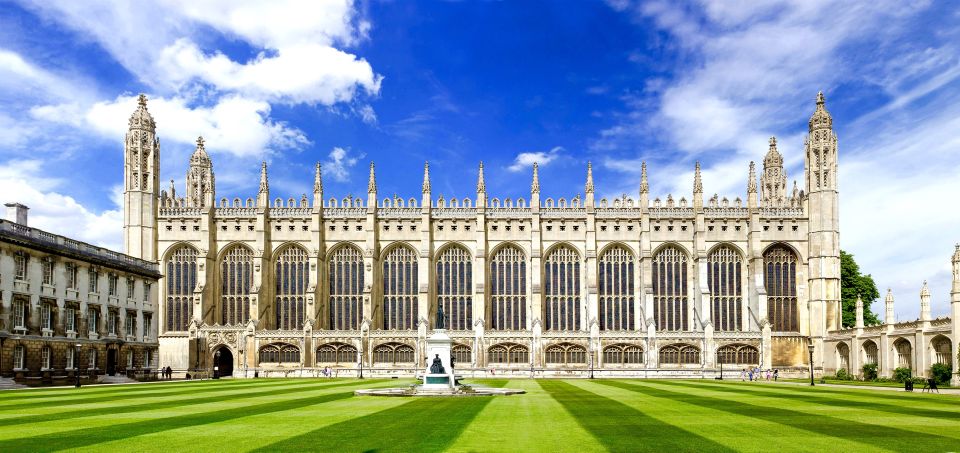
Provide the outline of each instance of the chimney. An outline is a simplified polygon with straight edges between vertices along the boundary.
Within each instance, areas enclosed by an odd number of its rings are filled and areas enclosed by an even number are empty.
[[[14,202],[5,204],[7,208],[6,217],[7,220],[27,227],[27,216],[29,208],[22,204]]]

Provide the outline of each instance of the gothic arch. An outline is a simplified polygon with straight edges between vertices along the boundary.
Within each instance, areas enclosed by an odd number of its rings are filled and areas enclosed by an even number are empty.
[[[579,247],[573,243],[568,241],[559,241],[552,244],[545,250],[543,252],[542,256],[545,258],[550,255],[559,249],[566,248],[572,251],[577,255],[578,259],[582,260],[586,253]]]
[[[275,261],[279,255],[291,248],[298,248],[302,250],[306,253],[308,257],[311,256],[309,249],[306,245],[300,242],[294,241],[285,241],[274,247],[272,254],[271,259]]]
[[[488,259],[492,257],[498,253],[503,249],[508,248],[513,248],[519,251],[522,256],[524,260],[528,260],[530,255],[530,251],[520,244],[516,242],[510,241],[504,241],[497,244],[488,251],[487,255]]]
[[[435,286],[437,303],[442,306],[446,319],[446,328],[450,330],[468,330],[472,328],[473,310],[473,261],[469,249],[457,243],[446,244],[436,253],[434,262],[435,270]]]
[[[844,342],[839,342],[836,346],[835,350],[836,356],[836,366],[837,370],[842,369],[846,370],[849,374],[851,372],[850,367],[850,347]]]
[[[243,248],[255,255],[254,249],[244,241],[232,241],[221,247],[217,254],[217,261],[218,263],[222,261],[224,256],[235,248]]]
[[[707,284],[709,291],[710,317],[717,331],[741,331],[743,327],[743,286],[746,263],[743,256],[736,247],[725,243],[721,243],[712,248],[707,255]]]
[[[417,251],[417,247],[412,246],[408,241],[398,240],[396,241],[392,241],[385,245],[381,250],[379,258],[381,262],[386,259],[391,252],[398,248],[404,248],[408,249],[419,259],[419,252]]]
[[[639,275],[636,256],[629,247],[619,242],[615,242],[605,246],[597,256],[596,270],[597,274],[598,318],[600,330],[634,330],[635,326],[634,314],[636,309],[636,276]]]
[[[165,295],[162,309],[165,316],[163,327],[164,331],[186,331],[193,316],[193,293],[197,285],[198,273],[198,261],[202,258],[196,248],[189,244],[181,242],[169,248],[161,265],[165,278],[161,283],[165,289]]]
[[[220,294],[219,321],[220,325],[245,325],[250,318],[249,305],[250,307],[254,263],[257,257],[251,248],[240,242],[234,242],[223,247],[217,262]]]
[[[676,366],[689,365],[699,365],[701,362],[701,352],[699,347],[684,343],[676,343],[661,347],[658,352],[658,362],[659,366],[670,365]]]
[[[721,248],[726,247],[731,249],[740,256],[741,260],[746,260],[746,252],[733,242],[726,241],[722,241],[715,244],[708,249],[706,254],[708,256]]]
[[[187,241],[177,241],[166,248],[162,255],[162,262],[168,261],[173,254],[178,251],[182,248],[186,247],[194,250],[199,259],[201,256],[200,251],[196,246],[191,243]]]
[[[615,248],[621,248],[625,250],[636,260],[638,254],[635,249],[625,242],[621,241],[611,241],[598,250],[597,256],[599,257],[603,255],[609,251]]]
[[[673,241],[664,242],[652,250],[651,257],[655,256],[665,250],[669,248],[673,248],[679,251],[683,255],[684,255],[688,262],[688,264],[691,259],[691,251],[685,246],[679,242]]]
[[[862,362],[864,364],[873,364],[880,365],[880,352],[877,343],[872,340],[865,340],[861,346],[861,355],[863,359]]]
[[[328,248],[325,257],[327,262],[333,254],[339,251],[343,248],[352,248],[362,255],[363,255],[363,251],[360,246],[350,241],[339,241]]]
[[[451,248],[461,248],[467,252],[473,260],[473,250],[461,241],[457,241],[451,240],[452,241],[447,241],[438,247],[434,252],[434,259],[442,254]]]
[[[900,337],[891,344],[894,366],[896,368],[908,368],[913,369],[913,354],[914,350],[912,342],[908,339],[903,337]]]
[[[797,260],[798,264],[805,264],[804,255],[801,253],[799,248],[789,242],[783,241],[777,241],[768,244],[762,249],[761,256],[765,255],[769,251],[779,246],[786,248],[792,251]]]
[[[947,336],[940,334],[934,337],[930,340],[928,348],[930,352],[930,364],[944,364],[951,365],[952,361],[952,343]]]
[[[654,311],[653,316],[658,331],[686,331],[691,323],[689,309],[691,303],[690,278],[690,257],[680,246],[673,243],[667,243],[660,247],[652,256],[651,273],[654,302]]]
[[[380,261],[381,272],[379,280],[381,293],[382,327],[385,330],[407,330],[416,329],[420,315],[418,302],[419,284],[418,277],[419,256],[416,249],[404,242],[396,242],[385,248]]]
[[[543,257],[541,269],[542,274],[543,308],[544,330],[553,331],[578,331],[582,329],[583,323],[581,284],[584,276],[584,272],[581,253],[574,247],[565,242],[561,242],[549,248]]]
[[[544,348],[544,363],[548,365],[575,366],[582,366],[587,364],[587,350],[582,346],[577,344],[565,342],[548,345]]]
[[[290,242],[285,244],[276,251],[271,261],[271,270],[275,284],[273,311],[275,328],[282,330],[293,330],[300,329],[305,319],[305,309],[306,299],[312,278],[309,264],[310,255],[307,249],[299,244]]]
[[[527,325],[527,302],[528,298],[527,275],[529,265],[527,255],[521,247],[513,243],[502,243],[494,248],[488,259],[486,276],[489,289],[488,293],[489,309],[487,319],[492,330],[525,330]]]
[[[362,313],[362,294],[367,283],[364,282],[365,264],[362,250],[352,243],[344,241],[334,245],[327,254],[324,265],[327,270],[323,289],[328,309],[327,314],[328,328],[332,330],[355,330],[360,328]]]

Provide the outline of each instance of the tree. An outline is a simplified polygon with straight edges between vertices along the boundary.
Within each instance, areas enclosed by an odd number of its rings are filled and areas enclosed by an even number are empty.
[[[859,294],[864,304],[864,325],[879,324],[879,318],[871,311],[871,304],[879,298],[879,292],[873,279],[870,274],[862,275],[853,255],[841,250],[841,290],[842,322],[843,326],[854,326],[856,322],[856,301]]]

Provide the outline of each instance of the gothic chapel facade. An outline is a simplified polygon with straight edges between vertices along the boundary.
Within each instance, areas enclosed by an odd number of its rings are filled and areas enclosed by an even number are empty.
[[[315,171],[313,195],[287,199],[271,194],[266,163],[262,165],[256,197],[217,199],[213,164],[200,138],[188,165],[185,191],[159,190],[160,143],[144,95],[131,118],[125,144],[125,252],[161,265],[159,325],[160,364],[182,372],[213,369],[237,376],[314,375],[327,366],[341,374],[412,375],[424,366],[424,346],[439,304],[443,309],[459,373],[480,376],[488,373],[541,376],[594,374],[612,376],[712,376],[719,368],[776,367],[786,371],[806,369],[809,343],[813,345],[813,365],[820,371],[826,364],[825,339],[840,327],[840,261],[837,176],[837,139],[821,93],[810,121],[805,146],[804,190],[790,189],[775,138],[771,138],[759,179],[752,161],[745,181],[746,197],[705,196],[698,163],[690,194],[650,198],[645,163],[636,198],[596,199],[591,168],[587,165],[584,197],[541,199],[537,165],[533,169],[529,195],[488,196],[480,164],[474,199],[433,197],[428,166],[424,166],[421,199],[379,198],[373,163],[370,167],[367,199],[334,196],[324,191],[319,163]]]

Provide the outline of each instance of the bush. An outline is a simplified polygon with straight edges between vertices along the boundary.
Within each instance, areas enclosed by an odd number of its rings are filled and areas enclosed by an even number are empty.
[[[912,372],[910,368],[903,367],[899,367],[894,370],[894,379],[898,382],[904,382],[912,378]]]
[[[840,380],[844,380],[844,381],[853,379],[853,376],[847,372],[847,370],[843,368],[837,370],[835,375],[835,379]]]
[[[867,364],[863,365],[862,370],[862,376],[864,380],[868,380],[872,381],[877,379],[878,374],[877,369],[877,364]]]
[[[952,366],[949,364],[938,363],[931,366],[931,376],[935,379],[937,383],[945,385],[949,384],[952,374]]]

